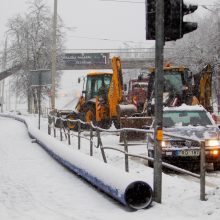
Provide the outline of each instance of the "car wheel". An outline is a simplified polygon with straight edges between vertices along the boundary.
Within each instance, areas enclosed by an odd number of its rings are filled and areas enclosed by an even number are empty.
[[[220,162],[214,162],[213,165],[214,171],[220,171]]]
[[[148,166],[152,168],[154,167],[154,162],[153,161],[149,161],[148,159]],[[152,158],[154,157],[153,152],[154,151],[148,150],[148,156]]]
[[[148,166],[152,168],[154,167],[154,165],[152,161],[148,161]]]

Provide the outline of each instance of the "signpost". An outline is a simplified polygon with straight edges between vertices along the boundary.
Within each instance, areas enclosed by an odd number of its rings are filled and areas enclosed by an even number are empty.
[[[47,69],[40,69],[36,70],[31,70],[31,83],[32,87],[37,88],[38,104],[38,129],[40,129],[40,125],[41,107],[41,97],[42,87],[45,86],[51,85],[52,81],[51,72],[51,70]]]

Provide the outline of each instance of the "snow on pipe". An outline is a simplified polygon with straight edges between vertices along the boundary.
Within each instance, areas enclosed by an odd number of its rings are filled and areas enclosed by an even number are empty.
[[[32,138],[36,139],[36,142],[42,146],[50,155],[63,165],[92,184],[124,205],[136,210],[145,208],[149,207],[152,201],[153,194],[151,186],[142,179],[141,179],[135,175],[130,174],[120,170],[91,157],[80,152],[69,148],[64,144],[58,141],[52,137],[39,131],[38,129],[31,127],[28,121],[20,117],[8,115],[10,117],[25,123],[28,129],[29,134]]]

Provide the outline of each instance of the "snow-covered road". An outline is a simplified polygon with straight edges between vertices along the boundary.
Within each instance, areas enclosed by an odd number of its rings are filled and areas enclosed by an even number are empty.
[[[69,219],[78,220],[126,220],[136,219],[141,220],[149,219],[178,220],[183,219],[218,220],[220,215],[220,172],[208,173],[207,178],[208,186],[206,189],[208,201],[204,202],[199,200],[199,183],[190,179],[186,179],[178,175],[171,176],[163,173],[163,193],[162,204],[153,203],[150,209],[133,212],[124,208],[122,205],[100,192],[64,168],[50,157],[39,145],[31,142],[24,124],[14,120],[0,117],[0,211],[0,219],[3,220],[19,219],[24,220],[34,219],[38,220],[65,220]],[[143,165],[131,164],[131,170],[147,176],[153,170]],[[115,157],[110,160],[115,162],[121,160],[121,157]]]
[[[24,124],[13,120],[0,118],[0,138],[1,142],[0,147],[0,219],[4,220],[11,219],[20,219],[24,220],[35,219],[60,219],[103,219],[108,210],[118,210],[124,212],[118,208],[118,204],[115,205],[113,200],[103,194],[98,192],[92,187],[71,173],[56,162],[40,147],[36,144],[31,143],[31,140],[28,135]]]

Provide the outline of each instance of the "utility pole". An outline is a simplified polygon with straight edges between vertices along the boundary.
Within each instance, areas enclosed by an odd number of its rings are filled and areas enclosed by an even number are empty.
[[[163,68],[163,60],[164,38],[164,0],[156,0],[156,24],[155,28],[156,32],[156,38],[155,65],[156,69],[155,82],[155,112],[154,143],[155,143],[154,156],[154,200],[159,203],[161,203],[162,191],[162,155],[161,142],[163,138],[163,129],[162,131],[163,125],[163,89],[164,85]]]
[[[56,69],[56,37],[57,21],[57,0],[54,0],[54,11],[53,22],[53,26],[52,43],[52,67],[51,76],[52,80],[51,95],[51,107],[54,111],[55,107],[55,85]]]
[[[6,69],[7,61],[7,40],[8,36],[6,36],[5,40],[4,51],[3,62],[2,69],[4,70]],[[1,111],[3,114],[4,108],[3,109],[4,104],[4,93],[5,81],[4,79],[2,80],[1,93],[2,98],[1,103]]]

